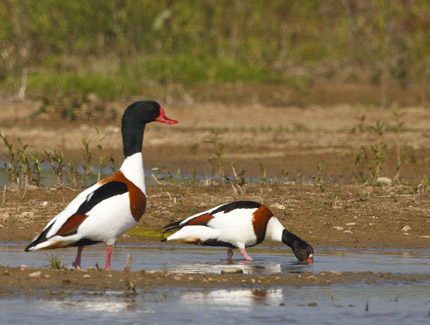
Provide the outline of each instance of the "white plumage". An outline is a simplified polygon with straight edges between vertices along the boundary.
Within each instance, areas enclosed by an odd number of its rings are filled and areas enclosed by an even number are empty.
[[[253,260],[246,252],[245,248],[259,244],[264,240],[271,240],[285,243],[292,248],[294,253],[299,260],[313,261],[313,250],[310,245],[285,229],[279,221],[266,206],[256,202],[248,201],[238,201],[219,206],[191,216],[181,221],[172,223],[164,227],[166,232],[179,229],[177,232],[167,237],[164,241],[176,240],[187,243],[210,246],[223,246],[228,247],[227,259],[231,259],[233,253],[232,248],[239,248],[243,257],[248,260]]]

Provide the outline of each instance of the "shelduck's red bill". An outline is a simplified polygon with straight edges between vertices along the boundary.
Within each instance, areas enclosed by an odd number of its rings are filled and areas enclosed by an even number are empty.
[[[179,122],[175,120],[173,120],[169,118],[165,115],[165,111],[163,107],[160,107],[160,114],[155,120],[162,123],[171,124],[176,124]]]
[[[314,261],[313,256],[314,255],[310,254],[307,260],[308,263],[313,263]]]

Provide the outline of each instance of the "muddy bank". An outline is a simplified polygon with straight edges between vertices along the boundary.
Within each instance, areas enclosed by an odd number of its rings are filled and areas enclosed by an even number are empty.
[[[172,104],[162,103],[169,117],[179,120],[179,124],[168,127],[154,123],[147,126],[143,147],[145,166],[151,168],[158,166],[173,173],[179,168],[183,174],[191,174],[192,169],[202,176],[211,176],[213,167],[209,160],[214,153],[214,130],[217,130],[226,173],[233,174],[229,165],[233,162],[238,172],[243,169],[246,176],[284,177],[287,172],[290,180],[308,181],[320,176],[326,181],[334,181],[338,183],[355,183],[358,171],[355,161],[362,147],[367,148],[370,157],[370,146],[376,143],[377,137],[372,128],[379,122],[385,126],[381,136],[382,143],[387,146],[384,152],[385,160],[381,167],[381,175],[392,178],[396,175],[397,145],[401,148],[402,161],[399,178],[415,185],[427,174],[430,130],[427,122],[430,117],[430,110],[423,107],[405,107],[400,109],[397,121],[393,109],[345,105],[300,107],[290,106],[274,106],[259,104],[230,104],[216,103]],[[28,101],[20,102],[0,101],[0,130],[17,146],[17,136],[28,146],[28,150],[54,149],[63,151],[66,159],[73,159],[80,163],[83,148],[82,139],[88,140],[90,149],[97,153],[98,140],[96,126],[103,138],[102,144],[104,156],[114,158],[117,163],[122,161],[122,145],[120,131],[120,117],[125,109],[133,100],[100,103],[105,110],[116,112],[116,119],[104,120],[103,115],[92,121],[78,117],[72,121],[67,121],[50,112],[34,115],[42,105],[41,101]],[[7,152],[6,146],[0,145],[0,158],[5,159]],[[368,173],[365,166],[361,166],[363,172]],[[400,133],[395,132],[400,125]],[[318,171],[318,162],[322,163]]]
[[[243,199],[261,202],[267,205],[286,228],[308,241],[315,247],[339,247],[428,248],[430,243],[430,203],[427,192],[421,189],[409,186],[389,186],[385,187],[350,185],[325,185],[323,191],[320,186],[308,185],[263,185],[245,185],[243,189],[245,194],[239,195],[229,186],[157,186],[148,188],[149,197],[146,212],[136,227],[118,239],[118,243],[137,243],[147,241],[159,241],[161,237],[161,229],[164,225],[226,202]],[[25,193],[8,190],[5,195],[5,203],[0,208],[0,240],[4,242],[28,242],[42,230],[49,220],[62,210],[79,192],[69,189],[44,188],[31,190]]]
[[[83,271],[69,270],[64,269],[58,270],[22,267],[18,268],[8,268],[0,265],[0,292],[3,297],[35,294],[39,296],[60,295],[66,295],[78,289],[81,294],[93,294],[88,290],[95,289],[100,291],[109,290],[123,290],[125,295],[133,295],[138,291],[147,291],[152,289],[173,288],[200,288],[204,289],[219,288],[237,288],[260,289],[289,286],[299,287],[304,286],[327,286],[337,284],[350,284],[355,283],[372,285],[424,283],[430,281],[430,275],[409,274],[403,275],[396,275],[392,273],[383,273],[361,272],[357,273],[347,272],[342,273],[334,271],[315,274],[308,272],[297,274],[254,276],[239,274],[230,275],[204,274],[169,274],[162,270],[158,271],[140,271],[136,272],[118,271],[102,271],[91,269]]]

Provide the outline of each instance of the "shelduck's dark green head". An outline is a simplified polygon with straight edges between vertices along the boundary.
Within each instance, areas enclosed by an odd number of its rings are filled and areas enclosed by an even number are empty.
[[[304,262],[313,263],[314,257],[314,250],[312,246],[294,234],[285,229],[284,228],[282,236],[282,241],[291,248],[294,254],[299,261]]]
[[[139,101],[128,106],[123,115],[122,120],[122,129],[124,156],[126,157],[142,150],[143,134],[146,124],[154,121],[169,124],[175,124],[179,122],[168,118],[165,113],[165,109],[156,102],[154,101]]]
[[[174,124],[178,123],[178,121],[170,119],[165,115],[165,109],[158,104],[157,102],[153,101],[138,101],[128,106],[123,115],[122,120],[122,125],[132,123],[130,124],[143,125],[155,121],[156,121],[168,124]]]

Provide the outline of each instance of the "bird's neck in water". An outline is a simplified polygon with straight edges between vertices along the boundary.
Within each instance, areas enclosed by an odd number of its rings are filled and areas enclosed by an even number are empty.
[[[300,240],[300,238],[295,235],[287,230],[288,229],[284,229],[283,233],[282,234],[282,242],[283,242],[290,247],[292,247],[294,243],[295,242]]]

